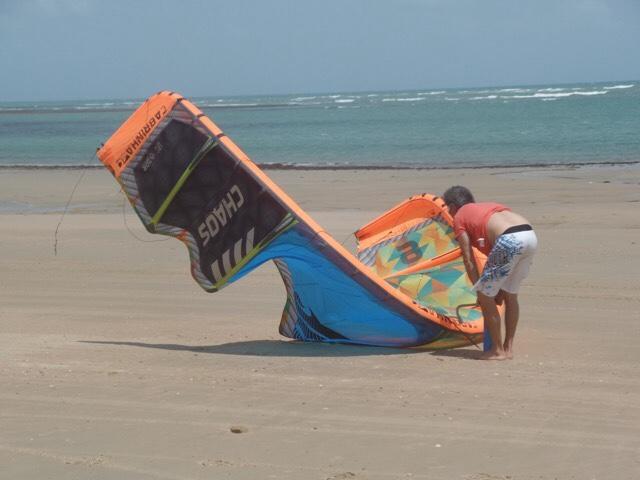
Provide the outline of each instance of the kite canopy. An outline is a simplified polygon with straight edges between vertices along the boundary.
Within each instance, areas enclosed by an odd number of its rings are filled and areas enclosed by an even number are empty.
[[[453,235],[451,218],[442,200],[430,195],[412,197],[357,231],[358,259],[343,248],[274,183],[210,120],[196,107],[176,93],[162,91],[146,100],[99,150],[98,157],[115,176],[148,231],[178,238],[189,249],[192,276],[203,289],[214,292],[237,280],[267,261],[274,260],[286,287],[287,297],[280,325],[280,334],[297,340],[351,343],[385,346],[445,348],[464,345],[480,340],[483,329],[482,315],[477,308],[463,308],[457,318],[456,307],[476,301]]]

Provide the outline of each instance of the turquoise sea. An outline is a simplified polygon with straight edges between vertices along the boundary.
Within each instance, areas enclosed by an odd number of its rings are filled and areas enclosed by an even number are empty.
[[[316,93],[269,96],[204,97],[191,99],[259,164],[282,164],[294,167],[422,167],[551,165],[640,162],[640,80],[601,83],[454,89],[428,89],[412,91]],[[29,166],[40,167],[98,165],[95,151],[144,99],[99,99],[61,102],[0,102],[0,166]]]

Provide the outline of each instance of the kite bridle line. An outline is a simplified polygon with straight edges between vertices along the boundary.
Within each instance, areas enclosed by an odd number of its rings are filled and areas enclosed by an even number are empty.
[[[137,236],[133,230],[129,226],[126,217],[126,206],[128,202],[131,206],[131,201],[127,202],[128,198],[126,193],[122,187],[120,189],[123,195],[122,208],[123,222],[127,230],[132,237],[141,242],[150,243],[162,242],[167,241],[171,239],[171,237],[164,237],[157,239],[144,239]]]
[[[82,171],[73,188],[69,196],[62,214],[54,232],[54,256],[57,256],[58,232],[69,208],[70,204],[75,193],[89,166],[85,166]],[[92,158],[91,163],[97,158],[97,151]]]
[[[460,310],[463,308],[471,308],[479,306],[477,302],[475,303],[461,304],[456,307],[456,316],[458,320],[458,323],[463,323],[460,314]],[[473,339],[473,337],[462,330],[458,325],[454,323],[456,329],[466,337],[476,348],[480,349],[479,345]]]

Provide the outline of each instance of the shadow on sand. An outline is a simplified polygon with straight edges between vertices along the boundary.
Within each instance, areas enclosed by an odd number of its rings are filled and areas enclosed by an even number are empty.
[[[379,347],[355,345],[272,340],[258,340],[231,342],[218,345],[197,345],[161,344],[121,341],[91,341],[87,340],[79,342],[92,344],[113,345],[160,349],[178,351],[187,351],[197,353],[271,357],[347,357],[368,356],[405,355],[421,353],[433,353],[422,350],[406,348]]]
[[[468,360],[478,360],[484,352],[478,348],[461,348],[446,350],[440,350],[429,352],[432,356],[439,357],[443,357],[456,358]]]

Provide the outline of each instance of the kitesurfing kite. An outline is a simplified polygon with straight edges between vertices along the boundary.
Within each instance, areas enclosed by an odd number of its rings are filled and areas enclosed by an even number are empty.
[[[474,343],[482,338],[483,319],[470,284],[452,228],[452,219],[441,199],[427,194],[409,198],[356,232],[358,247],[357,258],[339,244],[254,164],[240,148],[194,105],[175,92],[161,92],[146,100],[98,151],[98,157],[117,179],[134,209],[149,232],[176,237],[189,249],[192,276],[204,290],[214,292],[239,279],[267,261],[273,260],[284,282],[287,297],[279,328],[281,335],[299,340],[401,347],[449,348]],[[481,268],[484,259],[481,253],[475,252]]]

